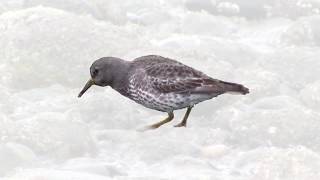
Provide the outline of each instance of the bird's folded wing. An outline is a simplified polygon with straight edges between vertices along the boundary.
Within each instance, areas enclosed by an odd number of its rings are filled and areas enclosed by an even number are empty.
[[[157,64],[159,65],[154,65],[147,68],[146,71],[148,81],[153,88],[163,93],[168,93],[172,92],[181,93],[223,93],[223,88],[219,82],[219,80],[213,79],[199,71],[187,66],[181,64],[171,65],[170,66],[163,64]]]

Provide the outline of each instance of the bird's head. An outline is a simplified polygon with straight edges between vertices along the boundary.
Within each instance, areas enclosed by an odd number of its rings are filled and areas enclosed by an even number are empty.
[[[86,84],[82,90],[77,97],[81,97],[92,85],[103,86],[101,87],[108,86],[112,86],[115,76],[117,76],[117,70],[124,60],[120,60],[122,59],[111,57],[103,57],[93,62],[93,63],[90,68],[90,73],[91,77]]]

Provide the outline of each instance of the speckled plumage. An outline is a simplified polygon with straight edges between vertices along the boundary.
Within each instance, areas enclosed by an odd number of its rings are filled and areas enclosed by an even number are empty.
[[[168,113],[168,117],[162,121],[147,127],[151,129],[157,128],[173,119],[174,117],[173,111],[178,109],[187,108],[187,111],[182,121],[176,127],[186,126],[187,120],[193,106],[198,103],[228,92],[247,94],[249,89],[240,84],[232,83],[214,79],[201,72],[179,62],[171,59],[149,54],[148,56],[139,57],[132,61],[127,61],[113,57],[104,57],[95,61],[90,68],[91,79],[87,83],[77,97],[81,97],[92,85],[105,86],[110,86],[121,94],[146,107]]]
[[[120,89],[118,91],[129,98],[146,107],[160,111],[169,112],[175,110],[184,108],[212,98],[231,90],[230,86],[234,85],[239,86],[236,84],[228,83],[211,78],[203,73],[172,59],[154,55],[150,55],[141,57],[140,57],[131,62],[131,66],[127,76],[128,80],[127,85],[125,85]]]

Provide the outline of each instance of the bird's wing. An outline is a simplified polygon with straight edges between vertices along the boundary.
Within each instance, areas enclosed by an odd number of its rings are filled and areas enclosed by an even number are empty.
[[[245,94],[249,93],[249,89],[240,84],[232,83],[214,79],[208,76],[203,73],[181,63],[172,59],[166,58],[160,56],[154,55],[150,55],[137,58],[133,61],[133,65],[139,73],[136,73],[136,77],[133,79],[142,81],[150,84],[153,88],[161,92],[166,93],[172,92],[202,94],[200,93],[216,95],[222,94],[226,92],[233,92],[238,93]]]
[[[153,88],[163,93],[175,92],[180,93],[205,93],[220,94],[224,92],[224,88],[221,85],[220,80],[213,79],[199,71],[187,66],[180,63],[176,64],[172,64],[160,63],[161,64],[156,64],[149,66],[145,69],[146,74],[149,82]]]

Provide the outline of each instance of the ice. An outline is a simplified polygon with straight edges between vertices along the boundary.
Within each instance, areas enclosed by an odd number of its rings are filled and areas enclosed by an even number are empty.
[[[99,180],[107,180],[112,179],[105,176],[97,175],[84,172],[77,172],[65,170],[58,170],[48,169],[34,168],[36,169],[28,170],[22,170],[16,173],[16,174],[9,178],[2,178],[5,180],[22,180],[20,179],[27,180],[36,180],[40,179],[53,180],[58,180],[62,179],[66,180],[69,179],[86,180],[90,179]]]
[[[10,142],[6,143],[1,144],[0,149],[0,154],[1,154],[0,158],[1,162],[5,162],[7,163],[2,163],[0,167],[1,171],[0,172],[2,175],[6,173],[14,168],[19,165],[28,164],[29,166],[31,165],[33,160],[36,160],[36,155],[27,147],[23,145]]]
[[[108,1],[94,0],[14,0],[0,1],[0,180],[51,180],[88,179],[92,180],[107,179],[184,179],[273,180],[320,180],[320,139],[318,135],[320,127],[320,62],[318,58],[320,54],[320,4],[318,0],[281,0],[277,1],[261,0],[254,1],[240,0],[160,0],[151,1],[113,0]],[[80,100],[77,95],[89,77],[89,67],[95,59],[105,56],[114,56],[130,60],[146,54],[156,54],[173,58],[198,69],[215,78],[243,84],[250,88],[250,94],[244,96],[226,95],[198,104],[191,112],[187,128],[173,128],[182,118],[184,110],[176,112],[174,121],[154,131],[140,132],[138,130],[163,118],[167,114],[147,109],[123,97],[109,87],[92,87]]]

